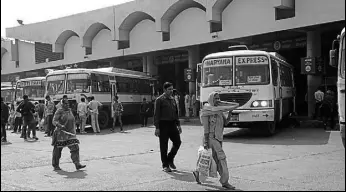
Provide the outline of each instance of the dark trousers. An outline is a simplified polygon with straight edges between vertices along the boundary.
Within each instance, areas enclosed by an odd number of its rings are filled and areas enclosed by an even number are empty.
[[[80,164],[79,149],[79,145],[71,145],[73,146],[68,146],[69,150],[70,148],[71,158],[72,160],[75,165],[79,165]],[[61,155],[63,148],[59,148],[56,146],[54,146],[52,158],[52,166],[55,167],[59,167],[59,163],[61,156]]]
[[[141,114],[141,122],[142,126],[147,126],[148,119],[148,115],[144,114]]]
[[[22,118],[20,117],[16,117],[15,120],[14,128],[14,132],[21,131],[22,122]]]
[[[24,139],[27,139],[27,137],[30,137],[30,133],[32,130],[33,138],[37,137],[36,136],[36,123],[33,121],[29,122],[25,121],[23,121],[24,125],[23,123],[22,131],[22,135]]]
[[[46,133],[48,136],[52,136],[53,132],[54,132],[54,128],[52,123],[53,117],[53,115],[48,115],[45,120],[47,121],[46,123],[47,127],[46,125],[47,130],[46,128]]]
[[[7,139],[6,128],[6,124],[5,123],[1,123],[1,136],[5,141]]]
[[[321,118],[321,111],[320,113],[321,109],[320,108],[322,104],[322,102],[316,102],[315,105],[315,112],[313,118],[313,119],[317,119]]]
[[[159,125],[160,129],[160,137],[159,135],[160,149],[161,155],[162,167],[168,167],[169,163],[173,163],[176,155],[180,147],[182,142],[181,141],[180,134],[174,121],[160,121]],[[169,139],[172,141],[173,145],[170,152],[169,152],[167,156],[168,148],[168,143]]]

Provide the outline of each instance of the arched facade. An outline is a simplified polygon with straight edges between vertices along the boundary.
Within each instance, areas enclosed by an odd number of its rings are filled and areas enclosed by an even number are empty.
[[[182,12],[187,9],[192,8],[198,8],[204,11],[206,11],[206,7],[203,5],[195,1],[191,0],[179,0],[168,8],[166,12],[163,15],[160,20],[161,22],[159,32],[162,32],[163,34],[163,41],[167,41],[170,40],[170,25],[175,18]]]
[[[98,33],[104,29],[111,31],[107,26],[103,24],[98,22],[91,25],[86,31],[83,37],[82,44],[83,47],[92,48],[92,42],[95,37]]]
[[[71,30],[67,30],[63,32],[62,32],[57,39],[53,45],[53,52],[60,53],[64,53],[64,47],[68,39],[74,36],[80,37],[79,36],[76,32],[75,32]]]
[[[139,23],[144,20],[150,20],[154,22],[155,22],[155,19],[150,15],[144,12],[140,11],[136,11],[128,15],[123,21],[120,25],[116,34],[117,34],[117,39],[120,43],[121,44],[121,42],[128,45],[122,46],[120,45],[119,48],[127,48],[129,45],[130,37],[130,33],[133,28]]]

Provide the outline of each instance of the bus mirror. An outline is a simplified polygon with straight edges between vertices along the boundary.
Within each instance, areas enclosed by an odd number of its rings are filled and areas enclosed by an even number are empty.
[[[89,79],[87,82],[87,86],[91,86],[91,81]]]
[[[334,50],[330,50],[329,57],[330,57],[329,60],[329,65],[333,67],[337,67],[338,60],[338,56],[337,52],[338,53],[336,49],[332,49]]]

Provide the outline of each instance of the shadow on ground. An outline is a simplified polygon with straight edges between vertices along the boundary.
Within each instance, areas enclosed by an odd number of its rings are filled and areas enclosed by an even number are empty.
[[[270,145],[324,145],[328,143],[330,135],[330,131],[326,131],[321,127],[311,127],[307,128],[301,127],[294,127],[290,127],[282,128],[274,135],[270,137],[261,136],[259,133],[249,129],[243,129],[233,130],[232,129],[230,133],[226,128],[225,130],[226,134],[224,134],[224,142],[241,143],[247,144]]]
[[[81,170],[73,172],[69,172],[62,170],[56,171],[57,173],[57,174],[64,176],[67,176],[63,178],[68,179],[82,179],[86,178],[87,175],[88,174],[83,171],[85,170]]]

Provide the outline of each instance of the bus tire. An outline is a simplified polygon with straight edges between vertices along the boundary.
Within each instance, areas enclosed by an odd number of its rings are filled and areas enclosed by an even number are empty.
[[[100,111],[99,112],[98,118],[100,129],[104,129],[108,128],[109,122],[110,122],[109,119],[110,119],[108,114],[107,111],[102,110]]]
[[[274,122],[266,122],[264,128],[263,126],[264,131],[264,135],[267,136],[272,136],[276,133],[277,129],[277,125],[276,121],[272,121]]]

